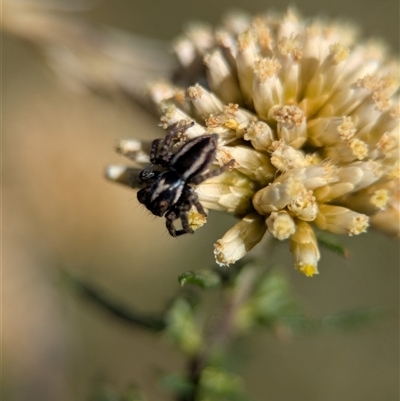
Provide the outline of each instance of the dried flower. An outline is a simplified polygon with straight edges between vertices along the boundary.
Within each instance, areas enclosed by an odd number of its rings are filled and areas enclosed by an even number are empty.
[[[200,184],[196,189],[200,200],[206,208],[230,212],[240,219],[215,245],[216,262],[223,265],[234,263],[260,241],[266,231],[279,240],[289,240],[296,268],[308,277],[318,273],[317,265],[320,255],[312,227],[348,236],[362,234],[371,225],[394,236],[399,236],[399,137],[398,74],[398,64],[387,56],[383,47],[376,43],[360,43],[349,26],[315,19],[307,24],[291,9],[283,16],[266,14],[252,18],[242,15],[229,15],[215,31],[204,25],[194,25],[174,42],[174,51],[180,66],[174,80],[155,82],[149,85],[150,98],[161,115],[162,124],[166,127],[181,120],[193,120],[196,124],[183,134],[188,138],[207,133],[218,133],[219,141],[216,164],[221,165],[235,158],[234,169]],[[120,142],[120,152],[130,157],[139,167],[145,164],[148,144]],[[117,174],[115,169],[107,175],[117,181],[123,172]]]

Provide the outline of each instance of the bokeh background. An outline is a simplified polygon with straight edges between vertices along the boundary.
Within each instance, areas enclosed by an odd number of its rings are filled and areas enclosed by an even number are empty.
[[[208,224],[193,236],[174,239],[168,236],[162,219],[154,219],[136,202],[136,192],[105,181],[102,174],[107,164],[125,162],[112,149],[117,138],[155,138],[161,134],[154,119],[133,105],[88,93],[77,93],[60,83],[31,47],[4,32],[2,42],[3,219],[2,320],[2,400],[19,401],[86,401],[95,382],[104,379],[121,388],[133,382],[141,386],[150,401],[169,399],[159,382],[160,372],[183,371],[184,360],[177,350],[163,338],[122,324],[77,298],[60,282],[60,270],[66,270],[90,282],[124,304],[145,311],[159,311],[178,289],[177,275],[183,271],[210,266],[213,262],[212,245],[233,222],[233,218],[212,213]],[[311,317],[325,315],[348,309],[380,306],[389,311],[379,324],[346,334],[340,333],[298,337],[283,343],[260,329],[243,348],[247,359],[243,371],[249,394],[257,400],[338,401],[393,401],[399,398],[399,329],[398,322],[399,284],[399,247],[397,242],[372,232],[346,241],[352,256],[345,261],[329,252],[323,252],[319,276],[308,279],[294,271],[287,247],[277,248],[273,256],[291,280],[294,291]],[[237,8],[252,12],[274,9],[282,11],[294,4],[304,17],[322,15],[354,21],[367,37],[376,36],[386,41],[394,53],[399,53],[399,0],[304,0],[300,1],[212,0],[117,0],[97,2],[83,14],[86,19],[155,39],[170,41],[190,19],[216,23],[227,9]]]

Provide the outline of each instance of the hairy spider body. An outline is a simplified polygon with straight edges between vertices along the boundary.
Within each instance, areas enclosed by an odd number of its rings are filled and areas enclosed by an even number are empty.
[[[137,198],[153,214],[160,217],[165,216],[166,220],[166,226],[171,236],[175,237],[187,233],[193,233],[188,221],[187,213],[194,205],[200,214],[206,216],[204,209],[199,201],[196,193],[190,184],[197,185],[209,178],[221,174],[229,165],[223,166],[206,174],[202,174],[212,164],[216,155],[218,135],[214,134],[199,136],[188,141],[175,153],[170,152],[171,143],[178,132],[183,132],[195,123],[188,124],[183,126],[178,123],[168,127],[165,139],[157,139],[153,141],[150,153],[150,160],[153,165],[161,167],[164,171],[145,169],[140,173],[139,178],[150,185],[138,191]],[[180,219],[182,228],[177,230],[174,225],[174,221]]]

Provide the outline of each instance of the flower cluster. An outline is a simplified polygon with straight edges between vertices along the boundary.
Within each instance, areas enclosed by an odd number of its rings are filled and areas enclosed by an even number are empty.
[[[352,27],[322,20],[304,21],[290,9],[285,15],[263,15],[252,18],[241,14],[229,15],[216,30],[206,25],[192,25],[173,45],[180,66],[172,80],[152,83],[149,87],[150,99],[160,114],[164,128],[182,120],[196,123],[183,134],[184,140],[207,133],[218,133],[219,143],[215,164],[222,165],[231,159],[235,160],[234,168],[197,186],[196,190],[203,207],[232,213],[240,219],[215,245],[216,263],[227,265],[236,262],[260,241],[267,231],[278,240],[288,240],[296,268],[308,277],[318,273],[317,266],[320,255],[313,227],[333,233],[352,236],[365,232],[369,225],[395,236],[399,236],[399,143],[398,64],[386,55],[384,47],[376,42],[360,43]],[[133,141],[120,141],[118,150],[138,164],[138,169],[113,166],[108,169],[108,178],[123,182],[129,177],[138,186],[137,173],[148,161],[149,144]],[[193,228],[200,226],[194,210],[190,219]]]

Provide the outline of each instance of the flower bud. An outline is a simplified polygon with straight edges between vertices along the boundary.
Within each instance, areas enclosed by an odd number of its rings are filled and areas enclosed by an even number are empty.
[[[296,228],[295,222],[291,216],[285,211],[279,212],[272,212],[266,220],[268,230],[273,236],[279,240],[284,240],[290,237],[295,232]]]
[[[336,234],[343,234],[351,236],[361,234],[367,230],[369,223],[368,216],[353,211],[343,207],[331,205],[320,205],[318,214],[313,223],[319,228]]]
[[[266,230],[266,226],[262,217],[255,213],[251,213],[245,217],[226,232],[224,236],[214,244],[214,253],[216,261],[219,265],[228,265],[234,263],[241,258],[259,242],[263,236]]]
[[[296,225],[296,231],[290,238],[290,247],[294,260],[295,268],[308,277],[312,277],[314,275],[319,273],[317,267],[318,262],[320,258],[320,255],[317,242],[313,231],[307,223],[299,221]]]

